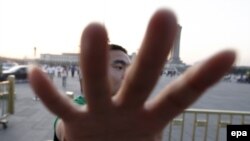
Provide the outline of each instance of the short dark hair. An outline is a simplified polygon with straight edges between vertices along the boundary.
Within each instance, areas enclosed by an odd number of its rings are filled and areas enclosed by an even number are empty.
[[[119,45],[113,44],[109,44],[110,50],[119,50],[125,53],[126,54],[127,54],[127,50],[121,46]]]

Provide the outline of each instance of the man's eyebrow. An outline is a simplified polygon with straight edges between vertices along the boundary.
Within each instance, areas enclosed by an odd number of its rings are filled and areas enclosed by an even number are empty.
[[[130,64],[128,63],[123,60],[116,60],[112,63],[115,64],[121,64],[126,66]]]

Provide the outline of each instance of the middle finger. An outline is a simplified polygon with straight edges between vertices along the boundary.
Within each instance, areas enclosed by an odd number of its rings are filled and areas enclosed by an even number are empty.
[[[98,24],[89,24],[91,25],[87,26],[82,35],[81,42],[81,48],[80,61],[81,69],[83,77],[83,82],[82,86],[87,100],[88,106],[88,110],[93,112],[102,113],[106,111],[110,106],[111,105],[110,92],[110,86],[108,78],[108,69],[107,65],[108,59],[108,47],[107,40],[108,40],[106,31],[105,31],[104,27]]]

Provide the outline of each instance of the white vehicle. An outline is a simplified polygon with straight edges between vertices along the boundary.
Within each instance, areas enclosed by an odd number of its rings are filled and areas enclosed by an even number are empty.
[[[28,74],[28,66],[26,65],[16,65],[18,66],[14,66],[7,70],[2,71],[2,74],[0,76],[0,81],[6,81],[9,75],[14,75],[16,80],[27,80]]]
[[[15,66],[19,66],[18,65],[17,63],[9,62],[3,62],[2,65],[2,71],[9,70],[7,69],[11,68]]]

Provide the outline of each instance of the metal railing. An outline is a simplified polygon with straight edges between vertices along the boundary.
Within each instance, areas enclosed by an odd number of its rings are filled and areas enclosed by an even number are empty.
[[[197,109],[188,109],[185,111],[180,115],[171,121],[171,123],[165,128],[164,135],[164,141],[186,141],[188,140],[193,141],[197,140],[198,141],[221,141],[226,140],[226,129],[227,125],[231,125],[238,124],[236,125],[250,124],[250,112],[244,111],[231,111],[219,110]]]
[[[14,81],[15,77],[13,76],[9,76],[7,81],[0,82],[0,124],[3,124],[3,127],[6,128],[7,128],[8,117],[10,114],[14,114]]]

